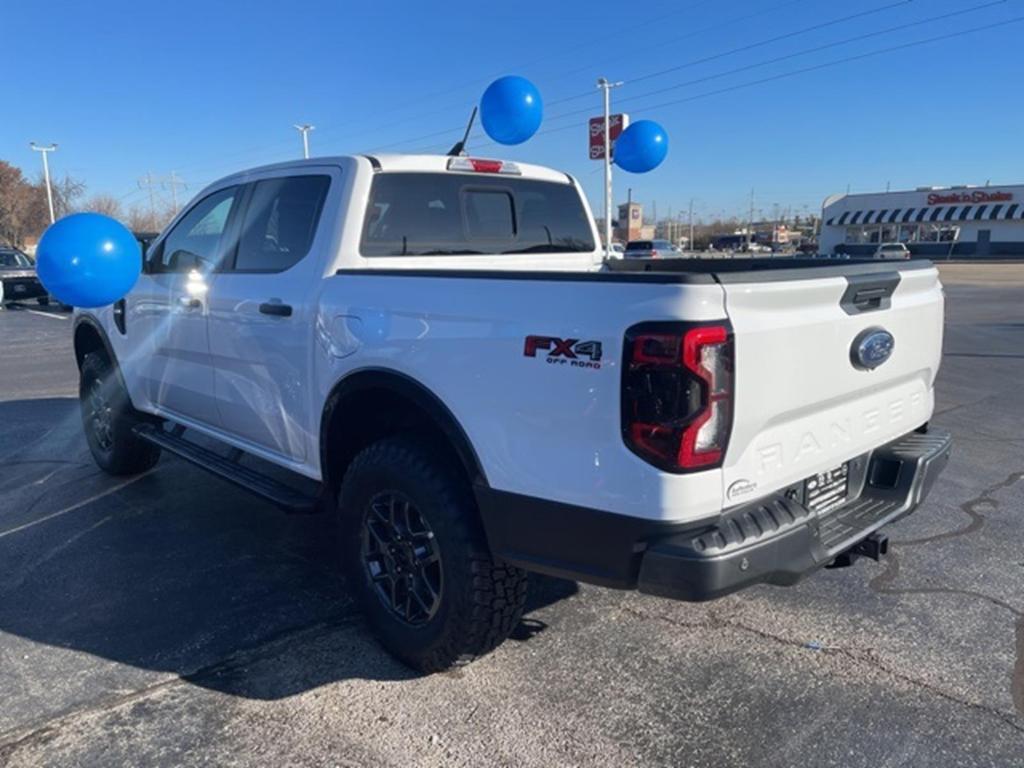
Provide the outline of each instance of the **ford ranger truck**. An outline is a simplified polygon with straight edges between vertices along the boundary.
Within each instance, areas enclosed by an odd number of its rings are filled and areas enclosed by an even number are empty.
[[[130,293],[111,307],[77,311],[73,328],[85,435],[97,465],[114,475],[145,472],[167,451],[294,512],[327,511],[339,520],[338,558],[382,645],[415,669],[439,671],[497,647],[521,619],[529,571],[683,600],[710,600],[756,584],[788,585],[821,567],[884,554],[887,539],[879,530],[917,508],[950,455],[950,437],[929,427],[942,345],[943,295],[936,268],[926,260],[879,262],[761,259],[604,260],[587,200],[571,175],[533,165],[461,156],[377,155],[310,159],[236,173],[205,188],[147,248],[142,275]],[[291,473],[260,471],[267,461]]]

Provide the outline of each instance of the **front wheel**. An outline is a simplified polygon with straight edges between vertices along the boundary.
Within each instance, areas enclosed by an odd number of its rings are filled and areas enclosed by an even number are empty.
[[[470,490],[457,469],[424,444],[409,438],[389,438],[371,445],[356,456],[345,475],[340,494],[344,555],[351,583],[374,632],[389,651],[409,666],[427,673],[470,662],[501,644],[520,621],[525,602],[527,583],[525,571],[495,561],[491,556]]]
[[[88,445],[95,461],[100,468],[112,475],[128,475],[144,472],[156,464],[160,456],[160,448],[140,438],[131,430],[143,417],[131,407],[129,397],[118,373],[101,353],[89,353],[83,361],[80,374],[80,404],[83,427]]]

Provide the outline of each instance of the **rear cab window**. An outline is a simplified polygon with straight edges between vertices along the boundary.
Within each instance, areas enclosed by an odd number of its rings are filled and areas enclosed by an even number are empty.
[[[589,219],[577,189],[571,184],[507,176],[486,176],[456,173],[390,172],[374,176],[359,252],[367,257],[525,254],[591,252],[596,248]]]

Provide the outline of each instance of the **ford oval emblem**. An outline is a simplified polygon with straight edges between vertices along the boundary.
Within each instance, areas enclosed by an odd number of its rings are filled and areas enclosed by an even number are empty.
[[[863,370],[873,370],[887,361],[893,353],[895,341],[893,335],[884,329],[875,327],[864,330],[854,339],[851,350],[851,361],[855,368]]]

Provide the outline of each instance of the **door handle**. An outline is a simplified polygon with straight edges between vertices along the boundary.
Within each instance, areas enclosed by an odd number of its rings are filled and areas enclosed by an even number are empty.
[[[178,300],[180,307],[191,310],[201,308],[201,302],[198,298],[187,296],[181,296]]]
[[[259,312],[268,315],[282,317],[290,317],[293,311],[291,306],[277,302],[264,302],[259,305]]]

